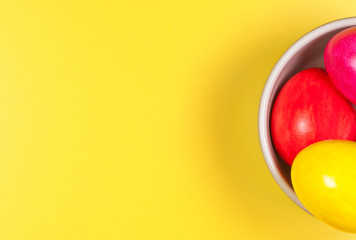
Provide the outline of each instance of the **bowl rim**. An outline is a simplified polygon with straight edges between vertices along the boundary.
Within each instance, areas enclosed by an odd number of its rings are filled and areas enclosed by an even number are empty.
[[[285,66],[293,56],[311,41],[327,33],[343,28],[351,27],[356,25],[356,17],[350,17],[332,21],[316,28],[310,31],[299,39],[287,49],[287,51],[282,55],[274,66],[267,79],[260,99],[258,117],[258,130],[261,149],[268,168],[274,179],[283,191],[294,203],[307,212],[308,211],[299,200],[294,191],[287,182],[280,174],[273,160],[272,154],[273,150],[268,146],[272,145],[267,143],[271,142],[269,139],[269,127],[267,119],[268,113],[268,102],[277,78]]]

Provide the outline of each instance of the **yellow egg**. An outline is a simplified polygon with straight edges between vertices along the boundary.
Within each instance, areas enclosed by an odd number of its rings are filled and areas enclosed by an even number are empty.
[[[339,140],[328,140],[315,143],[305,148],[298,154],[293,163],[291,171],[291,178],[294,189],[298,197],[305,207],[316,217],[322,221],[338,229],[343,231],[356,233],[356,143],[351,141]]]

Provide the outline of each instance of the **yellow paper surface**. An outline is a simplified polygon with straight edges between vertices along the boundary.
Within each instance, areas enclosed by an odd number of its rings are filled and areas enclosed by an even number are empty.
[[[301,210],[280,190],[268,171],[260,150],[257,132],[257,117],[259,100],[267,76],[278,59],[291,44],[307,32],[320,25],[336,19],[352,16],[355,12],[356,1],[310,1],[239,1],[119,1],[13,1],[0,1],[0,240],[73,240],[198,239],[353,239],[355,236],[332,229]]]

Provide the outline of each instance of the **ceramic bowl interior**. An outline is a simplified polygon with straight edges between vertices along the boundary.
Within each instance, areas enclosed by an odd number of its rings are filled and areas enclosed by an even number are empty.
[[[280,90],[287,81],[294,75],[300,71],[312,67],[319,67],[324,68],[323,56],[324,50],[329,40],[337,33],[351,26],[356,26],[356,17],[338,20],[324,25],[313,30],[305,35],[291,46],[284,54],[275,65],[266,82],[260,102],[259,113],[259,135],[261,147],[266,163],[272,175],[280,187],[288,196],[292,200],[303,209],[307,211],[296,196],[291,183],[290,172],[290,167],[281,160],[273,146],[270,130],[270,119],[273,103]]]

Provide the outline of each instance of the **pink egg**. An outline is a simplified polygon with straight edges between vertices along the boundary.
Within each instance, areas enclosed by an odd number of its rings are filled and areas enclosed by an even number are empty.
[[[352,27],[344,30],[338,33],[330,39],[325,50],[324,54],[324,58],[325,68],[331,80],[338,90],[349,100],[356,105],[356,27]]]

